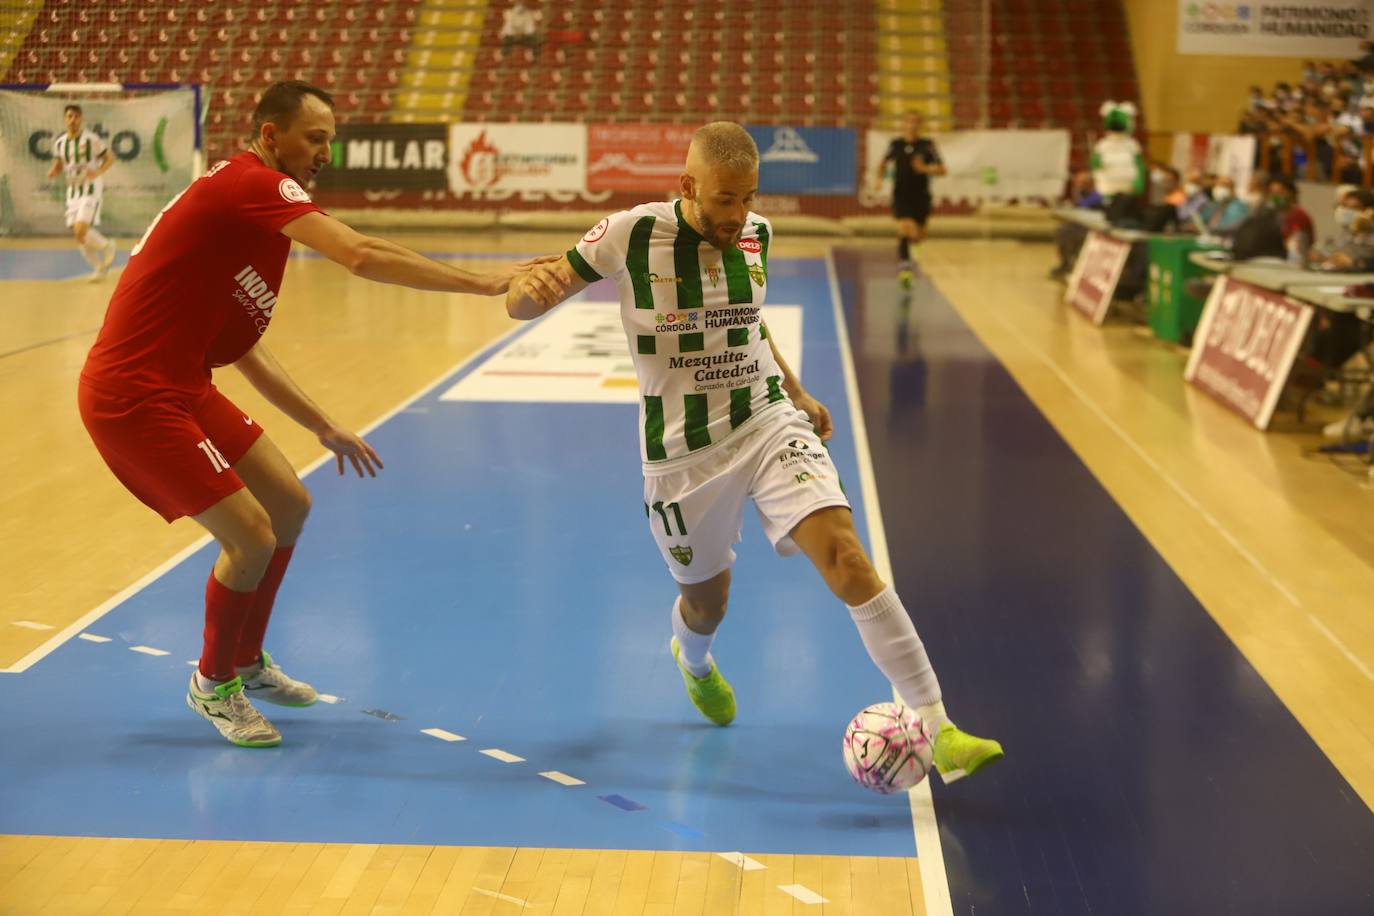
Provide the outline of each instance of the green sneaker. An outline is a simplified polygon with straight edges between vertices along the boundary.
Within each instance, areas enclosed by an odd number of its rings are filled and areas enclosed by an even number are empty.
[[[913,287],[914,274],[911,269],[904,269],[899,272],[899,282],[903,289],[909,290]]]
[[[999,742],[967,734],[946,721],[941,727],[934,743],[934,763],[944,783],[948,784],[976,772],[985,766],[1002,759],[1004,752]]]
[[[683,666],[679,658],[679,646],[674,636],[670,644],[671,652],[678,666],[690,698],[698,710],[709,720],[720,727],[732,723],[736,713],[736,704],[732,688],[720,673],[714,662],[708,675],[699,679]]]

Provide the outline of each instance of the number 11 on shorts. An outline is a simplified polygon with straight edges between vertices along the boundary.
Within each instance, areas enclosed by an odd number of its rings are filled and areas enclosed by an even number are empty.
[[[646,504],[645,508],[647,517],[651,509],[659,515],[663,523],[666,535],[673,536],[672,524],[667,511],[671,510],[679,531],[679,535],[684,537],[688,534],[679,504],[675,502],[665,504],[661,501],[656,501],[651,507]]]
[[[225,470],[229,470],[229,464],[208,438],[196,444],[205,454],[218,474]]]

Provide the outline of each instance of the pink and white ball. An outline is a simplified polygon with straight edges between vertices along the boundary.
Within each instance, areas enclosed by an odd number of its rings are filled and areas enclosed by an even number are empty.
[[[933,747],[929,733],[921,718],[915,711],[897,703],[885,702],[871,705],[858,713],[848,725],[843,740],[843,752],[845,763],[852,777],[863,786],[881,794],[887,794],[909,790],[923,780],[933,760]]]

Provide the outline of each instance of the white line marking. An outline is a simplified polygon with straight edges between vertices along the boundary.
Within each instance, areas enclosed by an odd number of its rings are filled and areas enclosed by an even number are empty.
[[[89,633],[81,633],[78,637],[79,639],[96,643],[107,643],[113,640],[108,637],[104,637]]]
[[[500,749],[494,748],[480,750],[480,753],[505,763],[524,762],[525,759]]]
[[[829,903],[828,899],[823,897],[807,888],[798,884],[790,885],[778,885],[779,890],[793,897],[802,903],[811,905]]]
[[[464,736],[458,735],[439,728],[421,729],[421,733],[428,735],[447,742],[458,742],[467,740]]]
[[[186,666],[198,667],[199,663],[199,660],[190,660],[186,662]]]
[[[14,626],[35,630],[51,630],[55,628],[51,625],[43,623],[25,620],[12,621]]]
[[[318,699],[322,702],[333,705],[341,702],[341,698],[334,695],[320,693],[322,694],[318,694]]]
[[[870,546],[876,571],[887,582],[893,581],[890,559],[877,491],[876,483],[848,333],[842,309],[838,281],[833,258],[833,249],[827,249],[826,260],[836,330],[853,429],[861,492],[866,515]],[[953,916],[952,903],[929,781],[924,779],[908,793],[912,813],[916,851],[924,891],[927,916]],[[894,699],[901,702],[894,689]]]
[[[524,900],[511,896],[502,894],[474,886],[473,891],[502,901],[514,903],[524,907],[530,905]]]
[[[1311,624],[1369,681],[1374,682],[1374,672],[1339,639],[1318,617],[1305,607],[1299,598],[1251,552],[1207,509],[1176,479],[1161,465],[1123,428],[1038,347],[1026,341],[1013,325],[994,310],[988,313],[1010,333],[1012,337],[1046,367],[1115,435],[1148,467],[1163,481],[1277,591],[1295,608],[1303,612]]]
[[[761,870],[767,868],[763,864],[739,852],[720,852],[718,856],[746,871]]]
[[[142,645],[129,647],[130,651],[157,657],[165,656],[171,654],[167,651]]]
[[[8,668],[0,668],[0,673],[22,673],[92,623],[123,603],[210,542],[212,537],[207,533],[129,586],[67,626]],[[358,434],[364,437],[417,400],[425,396],[452,376],[462,371],[492,349],[504,345],[507,339],[529,328],[529,323],[523,323],[515,326],[452,367],[363,429],[358,430]],[[303,478],[332,459],[334,454],[326,452],[297,472]]]
[[[586,785],[585,781],[581,780],[558,771],[545,771],[538,774],[543,777],[565,786],[573,786]]]

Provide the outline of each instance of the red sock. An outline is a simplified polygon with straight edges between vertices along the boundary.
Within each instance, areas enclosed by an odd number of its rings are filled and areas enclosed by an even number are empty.
[[[234,662],[237,667],[250,667],[258,662],[262,649],[266,631],[278,589],[282,581],[294,549],[293,545],[277,548],[259,584],[252,603],[239,634]]]
[[[240,632],[254,600],[256,592],[234,592],[218,581],[212,571],[207,582],[204,644],[199,663],[199,671],[207,680],[228,681],[235,677],[234,658]]]

